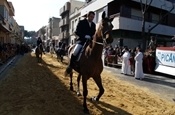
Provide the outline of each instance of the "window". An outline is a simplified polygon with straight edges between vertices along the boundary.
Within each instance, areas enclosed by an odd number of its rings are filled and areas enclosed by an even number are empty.
[[[159,21],[159,15],[157,14],[152,13],[151,15],[152,17],[152,22],[156,23],[157,22]]]
[[[6,8],[4,6],[4,18],[8,20],[8,12]]]
[[[141,10],[133,9],[131,9],[131,18],[134,19],[138,20],[142,20],[142,15]]]
[[[0,5],[0,13],[3,17],[4,15],[4,6],[2,5]]]
[[[72,27],[72,32],[74,32],[74,21],[72,21],[72,26],[71,29]]]
[[[74,27],[75,29],[78,23],[78,20],[76,19],[75,20]]]

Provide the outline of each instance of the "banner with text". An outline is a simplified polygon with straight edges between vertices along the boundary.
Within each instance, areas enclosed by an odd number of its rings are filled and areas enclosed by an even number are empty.
[[[170,66],[171,67],[175,67],[175,51],[166,50],[162,50],[158,49],[156,51],[156,63],[160,65]]]

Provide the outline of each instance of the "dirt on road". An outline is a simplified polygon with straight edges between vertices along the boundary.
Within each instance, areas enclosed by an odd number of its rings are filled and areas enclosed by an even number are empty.
[[[69,77],[64,77],[64,73],[66,65],[59,62],[48,54],[44,55],[42,63],[37,63],[36,59],[34,54],[26,54],[13,68],[9,70],[4,80],[0,81],[0,115],[83,115],[83,109],[82,104],[83,96],[77,97],[76,93],[69,90]],[[159,97],[152,93],[150,93],[148,89],[144,89],[134,85],[127,82],[122,81],[114,77],[113,74],[108,71],[103,71],[102,76],[103,83],[105,90],[105,92],[100,101],[101,102],[95,103],[88,100],[88,106],[90,110],[90,114],[95,115],[102,115],[100,114],[109,115],[146,115],[175,115],[175,104],[165,100]],[[94,96],[98,93],[98,89],[93,80],[89,78],[88,85],[88,98]],[[74,88],[76,91],[76,74],[74,74]],[[82,92],[82,86],[81,89]]]

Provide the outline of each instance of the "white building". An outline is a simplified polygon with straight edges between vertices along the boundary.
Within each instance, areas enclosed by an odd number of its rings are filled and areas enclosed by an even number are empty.
[[[56,46],[57,44],[60,39],[59,37],[60,31],[59,23],[61,19],[56,17],[52,17],[48,19],[50,20],[49,21],[47,27],[46,25],[46,30],[45,34],[46,38],[45,40],[46,46],[50,45],[51,42],[55,44]]]
[[[97,23],[101,18],[101,15],[103,11],[107,11],[108,16],[115,15],[113,22],[112,22],[114,26],[113,30],[113,34],[114,40],[113,45],[118,44],[122,45],[126,45],[129,47],[134,47],[140,44],[142,44],[141,36],[142,24],[142,15],[140,7],[140,0],[93,0],[86,5],[85,5],[81,11],[81,16],[85,15],[89,11],[93,9],[96,13],[95,20],[93,20]],[[153,1],[145,17],[146,19],[145,31],[148,32],[148,29],[155,25],[161,18],[161,16],[165,15],[173,6],[174,5],[170,2],[166,0],[153,0]],[[151,35],[154,36],[158,36],[158,41],[161,45],[161,41],[163,41],[167,39],[171,39],[172,37],[175,33],[174,28],[175,30],[175,22],[174,24],[175,16],[175,9],[165,17],[162,22],[151,31]]]
[[[74,32],[75,32],[78,22],[82,19],[81,14],[81,12],[82,8],[75,8],[74,12],[71,14],[70,14],[69,18],[70,22],[69,29],[70,36],[68,45],[69,44],[74,44],[75,42],[76,35],[75,37]]]
[[[71,15],[77,7],[78,8],[79,8],[84,5],[84,2],[75,0],[71,0],[68,2],[66,2],[64,6],[60,9],[60,13],[61,19],[59,24],[60,28],[60,33],[59,38],[63,41],[68,45],[69,39],[70,38],[69,35],[70,37],[69,31],[70,23],[69,19],[69,15]]]

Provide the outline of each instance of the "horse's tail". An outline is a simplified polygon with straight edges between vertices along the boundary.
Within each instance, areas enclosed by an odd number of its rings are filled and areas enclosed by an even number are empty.
[[[72,68],[70,67],[69,66],[66,69],[64,74],[65,76],[68,76],[68,75],[70,76],[72,74]],[[72,55],[73,49],[75,47],[75,45],[70,46],[68,50],[68,57],[70,59],[72,54]],[[69,60],[70,61],[70,60]],[[69,63],[70,63],[70,62]]]
[[[72,73],[72,68],[71,67],[67,67],[65,71],[64,75],[66,78],[69,74],[69,77]]]

